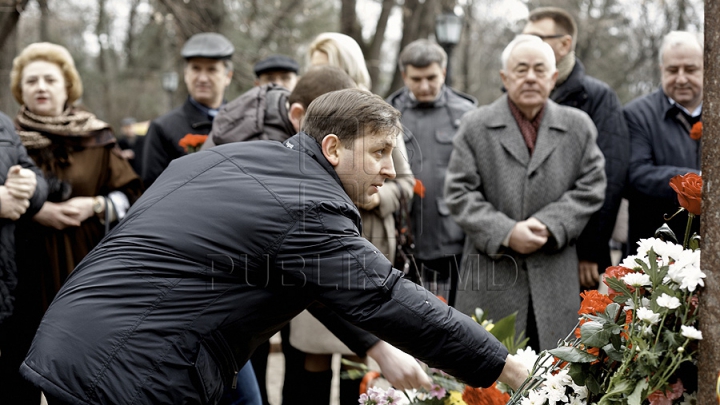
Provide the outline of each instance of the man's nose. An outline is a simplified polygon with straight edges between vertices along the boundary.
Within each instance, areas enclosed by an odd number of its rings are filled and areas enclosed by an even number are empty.
[[[380,172],[380,174],[388,178],[389,179],[394,179],[396,176],[395,167],[394,169],[394,164],[391,154],[388,158],[384,159]]]
[[[684,69],[679,69],[676,81],[683,83],[687,82],[687,75]]]

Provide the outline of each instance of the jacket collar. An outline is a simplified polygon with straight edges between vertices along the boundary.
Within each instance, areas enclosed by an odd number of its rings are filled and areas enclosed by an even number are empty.
[[[334,168],[327,160],[323,154],[320,146],[315,139],[304,132],[301,131],[284,142],[283,143],[287,148],[296,150],[311,158],[327,171],[338,184],[342,187],[342,183]],[[301,158],[300,165],[300,170],[309,163]]]
[[[544,116],[539,128],[534,152],[531,157],[529,152],[508,105],[507,93],[490,105],[490,117],[486,126],[500,131],[497,135],[501,144],[515,159],[528,168],[528,174],[534,172],[550,155],[560,142],[563,136],[568,130],[567,124],[561,119],[559,112],[559,106],[551,100],[546,101]]]
[[[207,128],[208,132],[212,125],[212,121],[208,115],[204,112],[197,108],[191,101],[189,95],[188,98],[183,105],[182,108],[183,113],[187,119],[189,124],[192,129]]]
[[[573,69],[567,79],[562,83],[556,86],[551,93],[550,98],[557,103],[562,103],[569,97],[579,91],[583,91],[583,80],[585,73],[584,65],[580,61],[576,59]]]

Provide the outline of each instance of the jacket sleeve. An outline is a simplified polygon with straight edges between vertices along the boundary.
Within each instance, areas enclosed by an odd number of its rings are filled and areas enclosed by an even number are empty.
[[[148,129],[145,140],[144,153],[143,151],[142,180],[146,187],[149,187],[165,169],[169,164],[171,160],[170,156],[167,152],[164,143],[165,138],[162,127],[158,125],[156,121],[152,121]]]
[[[396,177],[393,181],[388,181],[379,190],[380,203],[377,209],[380,217],[384,218],[392,214],[400,208],[400,190],[408,197],[408,201],[412,197],[415,180],[409,163],[403,135],[399,133],[397,141],[397,145],[393,151],[392,155],[396,173]]]
[[[554,239],[554,243],[547,246],[552,249],[561,249],[565,247],[572,241],[577,239],[586,225],[591,215],[601,208],[604,199],[606,184],[606,178],[604,168],[604,158],[596,143],[596,130],[589,117],[583,116],[586,120],[583,139],[584,145],[576,179],[574,185],[557,200],[545,206],[531,216],[536,218],[547,226]]]
[[[368,350],[377,343],[380,339],[368,332],[353,325],[338,315],[329,308],[319,303],[315,302],[306,309],[325,326],[352,351],[360,357],[365,357]]]
[[[444,304],[426,290],[403,278],[401,272],[392,268],[390,262],[366,240],[362,238],[352,220],[340,212],[351,208],[325,202],[309,209],[287,234],[276,256],[276,268],[281,268],[284,274],[304,285],[304,291],[352,323],[422,360],[431,366],[442,369],[473,386],[488,386],[496,380],[501,372],[508,353],[502,344],[469,317]]]
[[[683,175],[690,172],[700,174],[695,168],[664,165],[656,165],[654,161],[653,144],[653,137],[649,130],[650,126],[645,123],[637,107],[632,110],[625,108],[624,113],[630,135],[631,147],[631,152],[629,170],[629,178],[630,186],[648,196],[663,198],[674,199],[676,194],[669,186],[669,180],[676,175]]]
[[[503,241],[515,225],[516,221],[494,207],[492,203],[487,200],[483,193],[483,182],[477,164],[477,160],[467,139],[477,135],[470,126],[464,119],[454,141],[454,147],[447,170],[445,181],[445,199],[451,214],[469,238],[474,241],[474,245],[478,251],[491,255],[496,254],[501,250]]]
[[[598,131],[597,143],[605,159],[605,171],[607,179],[607,186],[605,194],[605,200],[600,210],[593,215],[578,240],[577,249],[579,258],[597,263],[606,262],[608,258],[600,255],[608,256],[609,250],[607,246],[612,235],[626,182],[630,157],[630,139],[620,101],[614,91],[607,87],[598,87],[594,94],[594,108],[589,113]]]

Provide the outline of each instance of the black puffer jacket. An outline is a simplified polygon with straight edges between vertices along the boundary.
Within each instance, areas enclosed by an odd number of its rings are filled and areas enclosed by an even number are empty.
[[[124,219],[72,273],[45,316],[20,372],[50,395],[74,404],[214,404],[254,348],[315,300],[328,306],[346,319],[435,366],[480,387],[490,385],[500,374],[508,351],[482,327],[407,280],[362,236],[357,226],[361,217],[342,187],[339,178],[313,139],[302,133],[283,143],[268,141],[228,144],[175,160]]]
[[[601,272],[611,264],[608,243],[611,239],[624,188],[626,184],[630,157],[630,140],[620,101],[615,92],[606,83],[586,75],[584,67],[578,59],[569,77],[551,93],[550,98],[559,104],[578,108],[587,113],[597,128],[597,143],[605,158],[605,170],[607,181],[605,200],[600,210],[592,216],[577,243],[578,259],[598,263]]]
[[[12,121],[5,115],[0,112],[0,185],[4,184],[10,167],[14,165],[19,165],[34,171],[37,176],[37,186],[34,194],[30,201],[30,205],[25,214],[21,217],[20,221],[28,220],[38,212],[45,201],[48,192],[46,183],[41,172],[27,154],[26,150],[15,131]],[[0,218],[0,323],[12,313],[14,300],[12,294],[17,284],[17,270],[15,260],[15,222],[5,218]]]

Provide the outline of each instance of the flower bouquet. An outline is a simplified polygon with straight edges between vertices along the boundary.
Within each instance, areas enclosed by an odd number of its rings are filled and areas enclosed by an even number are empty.
[[[494,384],[487,388],[473,388],[458,381],[453,377],[437,369],[429,368],[426,371],[433,381],[433,385],[430,391],[419,390],[407,391],[399,391],[392,388],[368,387],[373,379],[381,377],[380,373],[368,370],[367,366],[343,360],[343,362],[356,368],[343,373],[342,378],[363,378],[360,388],[361,392],[358,404],[365,405],[394,404],[456,405],[505,405],[510,398],[506,388]],[[516,314],[509,315],[497,322],[487,319],[487,314],[478,307],[471,317],[505,345],[510,353],[516,353],[522,350],[528,342],[522,331],[516,338],[515,328]]]
[[[670,184],[678,193],[681,209],[689,212],[687,229],[683,245],[654,238],[640,240],[637,255],[628,257],[619,265],[607,269],[604,281],[609,289],[608,296],[592,290],[583,293],[579,321],[575,330],[555,348],[528,359],[526,364],[531,365],[531,375],[513,396],[507,404],[595,404],[662,405],[679,404],[688,405],[696,403],[695,393],[687,393],[686,385],[693,386],[695,372],[692,368],[697,356],[697,341],[702,339],[702,333],[696,328],[698,316],[698,286],[704,286],[705,275],[700,268],[700,252],[697,248],[697,238],[691,238],[696,243],[689,243],[689,230],[695,215],[700,213],[699,194],[702,182],[696,174],[674,177]]]
[[[188,154],[196,152],[200,150],[200,149],[207,139],[208,135],[196,134],[189,134],[189,133],[179,140],[178,145],[182,147]]]

